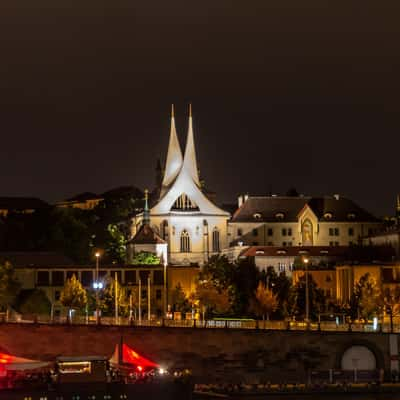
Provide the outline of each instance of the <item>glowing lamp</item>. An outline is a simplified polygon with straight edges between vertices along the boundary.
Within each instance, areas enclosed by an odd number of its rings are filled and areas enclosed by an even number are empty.
[[[139,365],[138,364],[137,369],[140,373],[141,372],[143,371],[143,367]]]

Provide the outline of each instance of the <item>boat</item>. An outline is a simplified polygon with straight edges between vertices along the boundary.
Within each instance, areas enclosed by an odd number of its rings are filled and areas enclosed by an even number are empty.
[[[99,356],[58,357],[53,364],[27,359],[26,368],[23,373],[17,376],[11,368],[11,363],[5,362],[5,366],[10,366],[5,376],[0,381],[0,399],[13,400],[89,400],[154,399],[177,399],[188,400],[192,399],[193,385],[191,375],[188,370],[168,371],[155,362],[141,355],[121,341],[110,358]]]

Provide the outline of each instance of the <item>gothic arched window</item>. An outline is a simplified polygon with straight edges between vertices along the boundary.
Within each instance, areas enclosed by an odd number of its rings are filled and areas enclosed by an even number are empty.
[[[191,251],[190,248],[190,238],[189,233],[185,230],[183,230],[181,234],[180,241],[180,251],[183,253],[187,253]]]
[[[220,250],[220,234],[218,229],[216,228],[215,227],[212,233],[212,246],[213,252],[219,252]]]
[[[171,210],[188,211],[198,211],[199,209],[195,202],[194,202],[184,193],[177,198],[172,207]]]

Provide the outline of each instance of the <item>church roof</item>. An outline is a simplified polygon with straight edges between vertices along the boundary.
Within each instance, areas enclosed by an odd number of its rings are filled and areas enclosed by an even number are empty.
[[[164,179],[159,201],[150,210],[150,215],[167,215],[171,212],[194,212],[205,215],[222,216],[228,218],[230,214],[216,206],[202,191],[199,180],[193,132],[191,107],[190,109],[188,130],[186,146],[183,161],[181,159],[181,152],[175,148],[180,145],[175,139],[176,133],[175,129],[171,129],[166,168],[166,172],[172,165],[179,166],[176,174],[168,174],[167,181]],[[182,195],[191,202],[195,206],[188,209],[173,209],[175,203]],[[172,153],[174,157],[170,156]]]
[[[298,197],[268,196],[260,197],[249,197],[235,212],[232,218],[232,222],[275,222],[279,221],[284,222],[297,222],[298,218],[297,219],[298,214],[311,198],[307,197]],[[281,218],[277,219],[277,214],[283,214]]]
[[[166,242],[152,229],[150,225],[146,224],[143,224],[140,228],[138,232],[136,234],[129,242],[131,244],[165,244]]]
[[[297,222],[299,215],[306,205],[311,209],[320,221],[345,222],[349,221],[360,222],[378,222],[379,220],[371,214],[364,210],[351,200],[340,196],[328,197],[305,197],[299,196],[295,197],[281,196],[265,196],[261,197],[250,197],[234,212],[231,222]]]

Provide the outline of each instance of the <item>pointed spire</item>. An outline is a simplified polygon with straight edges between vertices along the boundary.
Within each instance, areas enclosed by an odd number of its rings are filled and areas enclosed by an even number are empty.
[[[142,225],[148,225],[150,222],[150,214],[148,204],[148,189],[145,189],[144,194],[145,192],[145,197],[144,199],[145,201],[143,215],[143,220]]]
[[[196,184],[196,185],[200,187],[200,183],[199,178],[197,164],[195,149],[194,140],[193,128],[192,117],[192,107],[189,103],[189,121],[187,138],[185,152],[184,156],[183,167],[190,175]]]
[[[171,123],[169,143],[166,162],[165,171],[162,183],[162,186],[169,186],[173,181],[176,177],[180,170],[182,165],[182,154],[178,139],[175,125],[174,110],[174,106],[172,103],[171,112]]]

